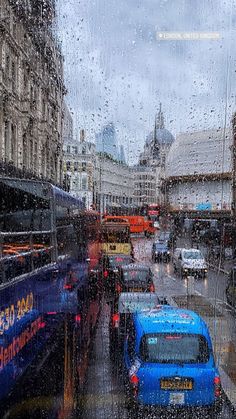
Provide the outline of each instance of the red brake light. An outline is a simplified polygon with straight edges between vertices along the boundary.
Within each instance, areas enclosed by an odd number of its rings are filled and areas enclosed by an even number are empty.
[[[113,313],[112,319],[112,323],[113,327],[117,327],[119,326],[119,322],[120,318],[119,313],[115,313],[114,315]]]
[[[55,311],[51,311],[46,313],[48,314],[46,315],[55,315],[58,313]]]
[[[216,385],[220,385],[221,383],[220,377],[216,376],[214,379],[214,384]]]
[[[132,388],[134,398],[135,396],[136,398],[138,394],[139,380],[138,376],[135,374],[134,374],[130,376],[130,381]]]
[[[75,321],[79,323],[81,320],[81,316],[82,315],[78,314],[76,315],[75,316]]]
[[[106,269],[103,274],[105,279],[106,278],[108,277],[108,271]]]
[[[151,284],[149,288],[150,292],[155,292],[155,288],[154,284]]]
[[[65,284],[64,287],[64,289],[72,289],[72,285],[70,284]]]
[[[121,284],[116,284],[116,291],[117,293],[121,293],[122,289],[123,288],[119,285]]]
[[[131,385],[132,384],[135,386],[137,386],[139,382],[139,379],[137,375],[135,374],[133,374],[130,378]]]
[[[215,376],[217,377],[214,377],[214,381],[215,393],[215,397],[220,397],[221,395],[221,380],[219,376]]]

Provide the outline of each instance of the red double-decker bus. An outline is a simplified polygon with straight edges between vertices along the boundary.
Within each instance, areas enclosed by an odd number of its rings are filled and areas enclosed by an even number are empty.
[[[158,204],[149,204],[147,207],[147,213],[148,217],[153,223],[155,228],[158,228],[159,226],[160,207],[160,205]]]

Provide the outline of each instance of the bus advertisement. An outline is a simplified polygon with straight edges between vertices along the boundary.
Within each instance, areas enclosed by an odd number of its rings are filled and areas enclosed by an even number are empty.
[[[46,350],[47,356],[53,346],[53,342],[59,328],[64,327],[73,338],[65,343],[65,358],[71,367],[63,369],[62,396],[66,390],[67,374],[73,374],[76,378],[74,387],[70,397],[83,387],[86,371],[86,362],[92,336],[96,323],[100,307],[100,296],[97,283],[92,283],[96,290],[91,290],[90,271],[98,262],[100,255],[99,240],[100,236],[99,217],[95,212],[87,213],[82,202],[48,183],[28,180],[0,178],[0,405],[1,413],[5,413],[4,409],[17,402],[12,395],[16,386],[41,353]],[[59,409],[63,409],[63,397]],[[5,401],[11,397],[9,402]]]

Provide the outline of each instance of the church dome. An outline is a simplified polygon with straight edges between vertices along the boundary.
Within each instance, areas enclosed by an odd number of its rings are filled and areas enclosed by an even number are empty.
[[[146,144],[148,147],[155,138],[155,142],[159,143],[159,145],[164,146],[166,145],[169,146],[174,142],[174,136],[165,128],[164,123],[164,118],[163,113],[161,107],[161,102],[158,114],[157,115],[156,114],[154,131],[153,131],[147,135],[146,140]]]
[[[174,137],[167,129],[163,128],[158,128],[160,129],[156,129],[156,140],[162,145],[171,145],[174,141]]]

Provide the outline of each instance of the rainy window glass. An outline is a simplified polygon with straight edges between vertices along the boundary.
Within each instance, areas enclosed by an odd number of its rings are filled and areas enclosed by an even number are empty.
[[[167,417],[233,419],[236,415],[236,79],[236,0],[0,0],[0,418],[121,419]]]

